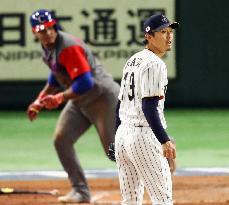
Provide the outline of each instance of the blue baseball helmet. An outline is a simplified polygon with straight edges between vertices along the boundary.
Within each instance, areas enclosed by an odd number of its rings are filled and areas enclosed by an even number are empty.
[[[41,9],[34,12],[33,13],[30,18],[30,22],[32,27],[33,32],[38,32],[45,29],[45,28],[52,27],[57,24],[56,20],[50,11],[43,9]]]

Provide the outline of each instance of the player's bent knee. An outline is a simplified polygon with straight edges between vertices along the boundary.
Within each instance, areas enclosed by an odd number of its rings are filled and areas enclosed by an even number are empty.
[[[70,137],[68,137],[62,133],[60,131],[59,133],[55,133],[54,138],[54,145],[56,148],[61,147],[68,145],[74,144],[74,143],[71,139],[70,141]]]

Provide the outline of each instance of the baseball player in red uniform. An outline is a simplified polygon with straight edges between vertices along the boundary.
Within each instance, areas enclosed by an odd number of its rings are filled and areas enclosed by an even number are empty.
[[[117,113],[117,122],[118,127],[115,140],[115,156],[118,168],[121,193],[123,198],[122,205],[141,205],[143,201],[144,186],[145,187],[154,205],[172,205],[172,188],[171,175],[168,162],[165,158],[172,159],[176,158],[176,149],[174,144],[172,143],[165,130],[167,126],[164,115],[164,107],[165,95],[168,82],[166,65],[161,58],[171,49],[173,38],[173,30],[178,26],[177,22],[171,23],[164,15],[158,14],[152,16],[144,22],[145,42],[145,49],[133,55],[126,63],[123,70],[123,75],[121,83]]]
[[[87,182],[84,173],[74,149],[73,145],[79,138],[91,125],[95,126],[105,151],[107,154],[109,144],[114,141],[115,129],[115,110],[118,98],[119,86],[110,75],[104,72],[102,66],[82,40],[60,30],[56,20],[50,12],[46,10],[37,10],[31,15],[30,20],[33,33],[40,43],[43,55],[43,60],[51,70],[46,84],[39,94],[36,100],[29,105],[27,112],[28,116],[31,121],[35,120],[41,110],[46,109],[50,110],[56,108],[62,104],[66,103],[60,115],[54,134],[54,145],[59,158],[64,168],[67,173],[72,186],[72,190],[67,195],[59,197],[58,200],[62,202],[73,202],[77,203],[84,202],[89,202],[91,198]]]

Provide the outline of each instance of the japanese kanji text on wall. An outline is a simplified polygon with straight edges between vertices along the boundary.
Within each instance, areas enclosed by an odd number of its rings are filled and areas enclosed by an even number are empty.
[[[59,0],[49,0],[43,1],[29,0],[1,0],[0,17],[0,80],[43,80],[47,78],[48,70],[41,62],[41,51],[39,43],[34,39],[29,22],[29,18],[32,12],[42,8],[50,10],[54,13],[63,29],[65,31],[83,39],[88,45],[103,64],[105,69],[117,79],[121,77],[122,73],[122,69],[127,59],[134,53],[143,49],[143,43],[144,37],[142,29],[144,20],[151,15],[159,12],[164,13],[171,20],[175,20],[175,0],[143,0],[145,1],[133,0],[126,1],[118,0],[69,0],[65,1]],[[164,59],[168,68],[168,76],[171,80],[176,77],[175,50],[175,45],[172,50]]]

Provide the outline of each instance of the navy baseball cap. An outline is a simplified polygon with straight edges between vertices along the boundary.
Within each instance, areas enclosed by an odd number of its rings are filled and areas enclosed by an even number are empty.
[[[54,17],[50,11],[43,9],[41,9],[34,12],[33,13],[30,18],[30,22],[32,27],[32,29],[34,32],[38,32],[45,29],[45,28],[54,26],[57,23]]]
[[[171,23],[164,15],[160,14],[155,14],[157,15],[153,15],[148,18],[144,23],[144,33],[154,32],[159,31],[167,27],[172,27],[170,28],[175,29],[180,25],[178,24],[180,23],[176,22]]]

